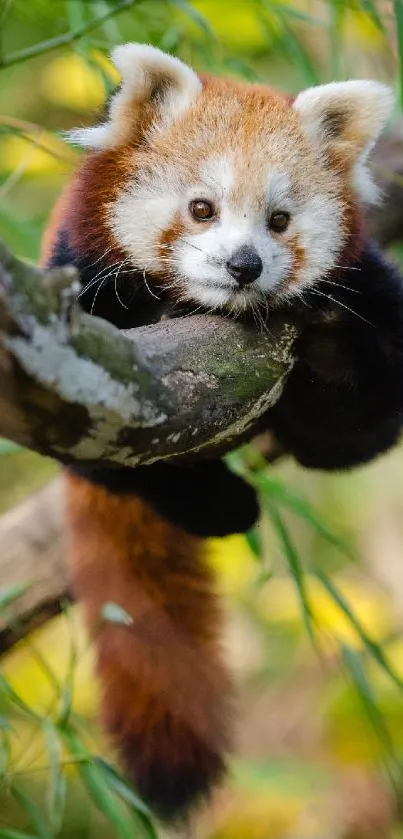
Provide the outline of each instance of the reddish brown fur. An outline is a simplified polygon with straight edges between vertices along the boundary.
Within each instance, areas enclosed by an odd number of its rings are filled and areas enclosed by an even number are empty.
[[[132,779],[147,800],[169,818],[203,795],[223,770],[223,757],[228,747],[227,719],[232,690],[221,660],[217,640],[221,619],[212,588],[212,579],[203,559],[203,543],[159,518],[150,506],[133,496],[115,496],[79,478],[67,478],[67,502],[70,531],[69,559],[74,592],[83,604],[88,624],[93,631],[103,695],[101,714],[113,735]],[[80,254],[105,254],[105,262],[113,264],[125,258],[106,221],[109,206],[124,183],[151,157],[176,161],[185,175],[197,171],[207,149],[200,124],[207,128],[209,155],[220,154],[224,143],[234,144],[240,162],[236,190],[256,187],[256,195],[261,193],[261,170],[267,132],[278,136],[279,155],[302,155],[307,169],[294,168],[297,174],[296,191],[303,189],[304,179],[317,175],[316,165],[295,112],[290,107],[291,99],[260,85],[252,86],[228,80],[203,77],[203,98],[165,135],[154,136],[151,150],[140,143],[145,121],[152,119],[152,105],[140,109],[141,118],[131,142],[116,149],[88,154],[56,207],[43,244],[43,262],[48,258],[61,220],[68,228],[72,247]],[[348,234],[341,264],[346,264],[358,243],[359,214],[345,175],[344,160],[332,160],[332,164],[340,173],[340,192],[345,203],[345,226]],[[132,626],[99,622],[103,604],[113,601],[132,617]],[[160,257],[165,257],[163,244],[170,244],[181,231],[178,218],[160,238]],[[296,237],[292,244],[296,282],[306,256]],[[255,136],[253,165],[248,168],[250,137]],[[134,128],[139,110],[127,115]],[[193,151],[186,157],[187,146]]]
[[[221,662],[217,639],[221,621],[219,611],[212,589],[212,578],[204,560],[202,543],[156,516],[152,509],[137,498],[112,495],[76,477],[68,477],[67,501],[70,535],[70,570],[74,592],[84,607],[87,622],[94,635],[97,652],[98,671],[102,686],[102,713],[106,726],[113,734],[131,778],[142,794],[162,815],[171,816],[194,798],[204,794],[223,769],[222,756],[229,746],[227,725],[231,686]],[[130,627],[100,621],[102,607],[107,602],[117,603],[134,620]]]
[[[96,253],[100,255],[106,253],[105,261],[112,264],[125,258],[105,221],[108,204],[115,198],[123,182],[128,179],[130,168],[132,168],[130,148],[119,148],[118,150],[97,152],[86,157],[82,162],[54,208],[49,227],[44,236],[42,248],[42,262],[46,261],[51,249],[54,236],[62,220],[69,231],[71,245],[79,253]]]
[[[174,218],[170,226],[162,231],[159,242],[159,255],[162,261],[166,260],[169,255],[169,248],[175,241],[175,240],[185,232],[185,227],[181,219],[179,213]]]
[[[128,116],[134,127],[131,141],[112,150],[93,152],[86,156],[60,201],[52,221],[52,228],[61,215],[65,218],[70,233],[72,246],[80,253],[94,252],[100,255],[108,251],[105,258],[106,264],[115,264],[124,260],[125,256],[106,221],[110,206],[125,183],[135,174],[135,170],[154,161],[177,160],[177,166],[186,180],[191,180],[205,157],[207,137],[210,158],[221,153],[224,147],[236,149],[237,177],[234,198],[241,199],[243,190],[261,195],[261,167],[266,162],[265,151],[268,135],[278,138],[270,147],[275,165],[277,152],[281,163],[289,159],[289,175],[296,194],[304,188],[304,182],[315,179],[327,193],[329,179],[318,170],[316,160],[303,132],[298,115],[291,107],[292,98],[272,90],[265,85],[251,84],[203,75],[203,95],[168,131],[153,137],[151,147],[142,142],[141,133],[153,116],[152,105],[145,109],[136,105]],[[342,150],[330,153],[329,166],[338,173],[337,193],[346,205],[344,224],[347,237],[344,254],[353,249],[357,223],[357,204],[348,181],[347,161],[351,152],[347,142]],[[297,240],[291,244],[294,253],[295,273],[290,282],[296,283],[306,256]],[[184,230],[176,219],[168,231],[163,232],[160,244],[171,242]],[[161,282],[169,278],[161,260]],[[166,256],[166,249],[159,248],[160,257]],[[47,254],[49,248],[47,235],[45,241]]]
[[[203,556],[203,543],[161,519],[152,508],[136,497],[114,496],[86,481],[70,476],[66,480],[70,542],[68,555],[71,580],[75,595],[83,605],[88,626],[93,633],[102,692],[101,712],[105,725],[112,735],[129,776],[145,800],[162,816],[169,820],[185,814],[190,806],[207,795],[224,770],[224,757],[229,745],[228,722],[233,688],[221,660],[218,642],[221,619],[213,588],[213,581]],[[80,169],[81,174],[60,198],[43,241],[42,261],[46,263],[62,219],[74,234],[74,246],[81,249],[94,241],[99,251],[97,218],[101,225],[103,251],[107,246],[102,225],[102,200],[111,195],[112,177],[103,183],[94,178],[101,162],[105,173],[114,162],[112,153],[102,153],[90,157]],[[118,603],[133,619],[132,627],[100,622],[102,606],[107,602]],[[82,228],[71,210],[84,204],[89,215]]]

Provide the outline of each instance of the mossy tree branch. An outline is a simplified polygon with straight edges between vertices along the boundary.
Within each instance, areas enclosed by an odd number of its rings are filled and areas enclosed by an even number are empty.
[[[133,464],[168,456],[200,457],[232,448],[245,436],[250,436],[261,410],[275,398],[278,383],[291,365],[290,350],[294,332],[289,324],[270,322],[270,334],[256,334],[224,319],[199,317],[165,322],[122,334],[104,322],[86,316],[74,306],[76,275],[72,269],[48,273],[14,259],[0,244],[0,433],[19,443],[59,459],[72,460],[78,457]],[[0,519],[1,571],[2,585],[35,578],[35,584],[18,603],[16,626],[0,625],[0,653],[56,612],[68,594],[63,561],[63,518],[61,485],[56,482]],[[368,217],[372,233],[385,245],[401,240],[403,227],[403,143],[399,127],[380,141],[374,155],[375,172],[386,196],[382,207],[372,209]],[[269,455],[273,450],[271,440],[259,439],[259,444]]]
[[[18,443],[63,461],[88,460],[134,465],[168,457],[202,457],[227,451],[252,434],[263,411],[272,404],[279,392],[280,382],[292,365],[291,348],[296,330],[288,323],[271,320],[269,333],[261,333],[225,319],[202,316],[168,321],[123,333],[108,324],[81,312],[75,302],[78,278],[71,267],[48,273],[15,258],[0,243],[0,433]],[[375,208],[369,214],[370,228],[383,244],[401,239],[403,204],[403,148],[401,124],[379,141],[373,156],[375,174],[385,192],[383,210]]]
[[[292,364],[291,347],[295,332],[291,324],[272,322],[269,333],[263,333],[220,318],[195,317],[164,321],[156,325],[121,333],[108,323],[80,312],[76,304],[77,278],[72,268],[47,272],[17,260],[0,244],[0,434],[24,446],[63,461],[88,460],[130,465],[149,463],[156,459],[183,455],[194,458],[228,450],[252,434],[260,416],[275,400],[280,390],[280,382]]]

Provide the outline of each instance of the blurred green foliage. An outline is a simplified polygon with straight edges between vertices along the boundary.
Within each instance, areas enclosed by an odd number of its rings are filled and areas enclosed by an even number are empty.
[[[245,540],[227,540],[211,545],[212,557],[234,608],[235,643],[245,716],[251,718],[246,746],[234,768],[232,786],[235,796],[199,834],[222,839],[364,839],[401,839],[400,804],[402,785],[402,595],[396,590],[403,504],[402,452],[352,476],[314,477],[288,463],[269,471],[248,447],[230,458],[231,465],[260,491],[263,512],[262,525]],[[117,80],[106,56],[113,45],[128,40],[149,42],[179,55],[200,70],[265,81],[292,92],[311,84],[338,78],[376,76],[403,89],[403,16],[401,0],[282,0],[13,0],[0,0],[0,234],[16,252],[33,260],[39,257],[41,234],[54,200],[77,163],[77,153],[63,144],[60,131],[91,121]],[[24,642],[6,661],[0,683],[0,839],[111,836],[154,837],[156,832],[146,810],[112,765],[95,756],[106,748],[91,720],[97,697],[86,700],[91,672],[82,638],[66,615],[33,641]],[[27,452],[14,453],[0,440],[0,509],[4,509],[53,474],[54,466]],[[364,815],[349,820],[346,806],[337,809],[337,783],[351,767],[378,779]],[[0,590],[0,611],[8,617],[20,590]],[[385,798],[385,786],[394,793],[380,820],[371,806]],[[289,736],[294,714],[309,746],[305,751],[295,733]],[[277,715],[277,730],[285,730],[284,741],[270,725],[270,714]],[[258,702],[268,703],[263,727],[257,708]]]

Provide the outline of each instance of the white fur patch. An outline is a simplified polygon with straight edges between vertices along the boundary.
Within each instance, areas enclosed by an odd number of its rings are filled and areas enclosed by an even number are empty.
[[[214,158],[204,164],[203,173],[210,172],[213,189],[201,192],[199,186],[187,195],[187,200],[197,197],[210,200],[220,195],[220,212],[216,221],[178,239],[172,251],[172,261],[188,295],[202,304],[213,308],[226,306],[234,310],[245,309],[272,296],[300,294],[302,289],[326,274],[333,266],[342,243],[340,203],[330,195],[310,193],[302,200],[293,194],[289,178],[286,172],[267,172],[266,191],[262,183],[262,195],[257,195],[252,185],[249,192],[243,187],[241,197],[237,196],[236,169],[232,160]],[[263,269],[259,279],[241,289],[227,270],[226,263],[237,249],[246,245],[254,248],[262,260]],[[273,210],[290,212],[291,220],[289,230],[282,236],[272,235],[268,228],[268,218]],[[305,260],[296,284],[283,289],[284,284],[291,277],[294,266],[292,243],[294,237],[305,251]]]
[[[117,240],[126,250],[134,266],[144,272],[148,271],[161,272],[165,266],[165,260],[161,258],[158,247],[163,231],[169,228],[179,207],[184,188],[180,181],[175,167],[160,166],[150,171],[139,171],[135,182],[129,182],[118,198],[108,206],[108,220],[109,226]]]
[[[143,171],[140,167],[136,178],[109,207],[109,224],[116,238],[125,249],[134,265],[143,272],[149,271],[163,276],[165,270],[180,297],[213,309],[225,307],[235,311],[242,311],[260,302],[264,304],[270,297],[277,299],[301,294],[302,289],[321,278],[332,268],[343,243],[341,224],[342,206],[336,198],[315,188],[314,182],[303,197],[294,194],[288,174],[268,169],[258,194],[255,183],[239,185],[236,156],[229,154],[225,156],[215,156],[203,161],[192,185],[180,176],[179,166],[156,160]],[[235,251],[244,246],[252,247],[262,259],[262,273],[254,282],[241,288],[227,269],[227,263]],[[211,201],[217,209],[217,219],[207,223],[195,223],[189,212],[189,202],[198,199]],[[267,224],[272,211],[287,211],[291,217],[289,229],[281,236],[272,234]],[[305,253],[303,263],[299,271],[298,282],[287,285],[295,268],[293,246],[296,240]],[[185,231],[165,246],[161,244],[163,233],[170,228],[175,219]]]
[[[236,183],[236,177],[233,160],[223,156],[217,156],[206,159],[202,165],[200,171],[200,186],[191,185],[193,193],[198,188],[201,190],[200,195],[205,196],[206,189],[219,199],[223,198]]]
[[[70,141],[94,149],[112,148],[131,139],[130,135],[136,115],[136,110],[157,94],[156,113],[152,128],[164,128],[186,111],[201,91],[202,85],[196,73],[184,63],[175,57],[171,56],[152,46],[129,43],[115,47],[111,55],[112,60],[122,76],[121,87],[112,98],[107,122],[93,127],[75,129],[65,134]]]
[[[268,206],[272,212],[276,210],[288,210],[290,205],[291,193],[290,177],[285,173],[270,171],[267,181],[267,202]]]

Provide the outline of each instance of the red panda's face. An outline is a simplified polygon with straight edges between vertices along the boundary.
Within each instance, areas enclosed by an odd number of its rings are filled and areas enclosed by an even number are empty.
[[[237,312],[262,301],[276,303],[302,294],[305,289],[325,276],[337,265],[351,231],[351,207],[374,197],[374,188],[365,166],[366,157],[390,109],[389,89],[375,82],[348,82],[309,89],[298,96],[293,104],[266,88],[213,79],[202,82],[186,65],[149,47],[126,45],[115,50],[115,59],[124,81],[111,106],[109,123],[75,133],[76,139],[98,148],[133,147],[124,181],[118,186],[113,199],[105,204],[105,224],[133,266],[170,288],[173,296],[211,309],[224,308]]]
[[[178,125],[167,146],[167,137],[159,138],[143,154],[133,154],[133,176],[108,209],[108,222],[116,238],[137,267],[171,285],[174,296],[213,308],[224,307],[237,311],[267,298],[277,298],[297,293],[331,269],[343,245],[343,202],[338,194],[336,179],[330,175],[324,178],[319,165],[304,145],[303,137],[290,138],[284,125],[265,137],[262,132],[250,133],[243,120],[242,108],[235,101],[233,119],[226,119],[224,126],[203,122],[203,110],[196,122],[199,131],[194,139],[184,124]]]

